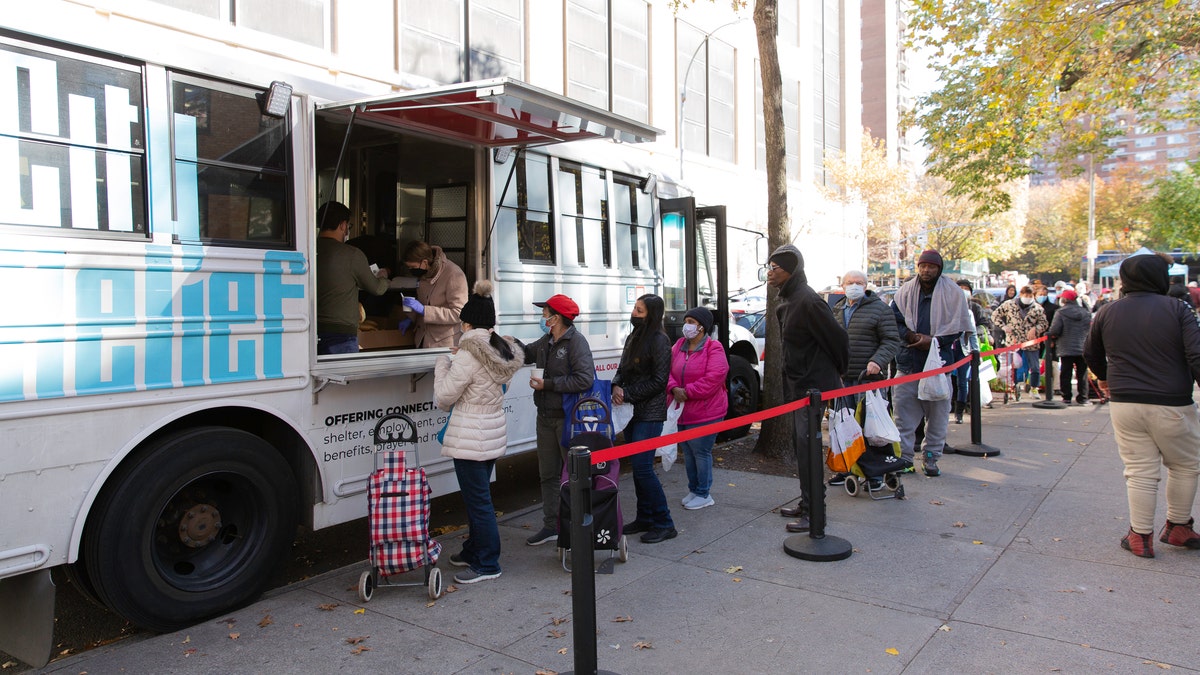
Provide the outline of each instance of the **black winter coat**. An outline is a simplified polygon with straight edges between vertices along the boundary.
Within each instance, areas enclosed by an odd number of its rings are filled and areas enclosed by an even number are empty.
[[[548,333],[528,345],[516,340],[517,344],[524,350],[524,364],[540,364],[544,369],[544,390],[532,392],[539,416],[562,418],[566,417],[563,407],[563,394],[584,392],[590,389],[595,379],[593,357],[587,339],[572,326],[556,341],[552,341],[552,335]]]
[[[849,359],[845,377],[855,378],[866,369],[869,362],[876,362],[883,370],[894,359],[902,346],[891,308],[880,300],[872,291],[868,291],[852,314],[849,326],[844,324],[844,313],[847,303],[846,297],[839,300],[832,309],[835,321],[847,331],[849,343]]]
[[[664,332],[656,332],[643,341],[640,354],[630,354],[632,335],[627,340],[618,370],[612,381],[613,386],[619,386],[623,389],[625,400],[634,405],[634,421],[665,421],[667,411],[666,394],[671,365],[671,342]]]
[[[841,378],[848,366],[848,335],[834,319],[830,307],[806,282],[801,266],[779,290],[779,303],[776,308],[776,317],[780,324],[783,343],[784,394],[788,402],[806,396],[808,389],[815,388],[821,391],[831,391],[841,387]],[[798,252],[793,246],[787,245],[776,251],[788,249]]]
[[[1056,352],[1058,356],[1082,356],[1084,352],[1084,346],[1092,319],[1091,313],[1075,301],[1071,301],[1057,310],[1048,333],[1055,343]]]

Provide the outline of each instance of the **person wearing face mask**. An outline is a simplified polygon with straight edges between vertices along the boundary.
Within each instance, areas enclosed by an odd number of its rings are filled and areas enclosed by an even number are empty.
[[[1056,295],[1051,289],[1044,286],[1039,286],[1035,289],[1035,302],[1043,309],[1048,327],[1052,325],[1054,318],[1059,306],[1055,301]],[[1055,341],[1048,340],[1042,344],[1039,354],[1043,364],[1057,363],[1058,357]],[[1053,378],[1048,377],[1045,381],[1046,389],[1046,400],[1052,400],[1053,394],[1058,392],[1058,385]]]
[[[631,317],[632,331],[625,342],[618,369],[612,381],[612,399],[614,404],[631,403],[634,408],[633,417],[624,430],[625,442],[632,442],[660,436],[667,411],[666,400],[663,395],[667,388],[671,364],[671,344],[663,328],[664,302],[658,295],[646,294],[636,300]],[[641,540],[646,543],[657,543],[677,536],[664,491],[654,469],[655,449],[630,456],[637,501],[637,517],[624,526],[624,535],[642,533]]]
[[[531,376],[530,383],[537,412],[536,427],[536,446],[544,523],[540,531],[525,540],[527,545],[536,546],[557,540],[560,480],[566,451],[561,444],[565,421],[563,394],[584,392],[591,388],[595,378],[593,356],[586,338],[574,328],[574,322],[580,312],[578,305],[566,295],[556,294],[544,302],[534,302],[542,311],[540,326],[543,336],[527,345],[516,339],[516,344],[524,351],[524,364],[534,364],[542,370],[540,378]]]
[[[837,322],[830,307],[808,284],[802,255],[794,245],[788,244],[776,249],[768,259],[767,282],[771,288],[777,289],[779,301],[775,311],[783,343],[783,391],[785,403],[809,396],[809,389],[831,391],[840,388],[849,363],[849,340],[846,332]],[[788,532],[807,532],[811,529],[810,515],[813,498],[824,499],[823,476],[812,476],[810,472],[811,456],[809,450],[810,432],[819,438],[820,429],[810,430],[808,411],[802,409],[792,413],[793,441],[797,459],[801,495],[797,506],[780,508],[781,516],[797,519],[786,524]],[[819,489],[815,497],[811,489]]]
[[[685,405],[677,423],[680,431],[725,419],[728,407],[728,395],[726,389],[728,358],[720,342],[711,336],[714,326],[714,318],[711,311],[700,306],[686,311],[681,338],[673,345],[667,388],[667,396]],[[697,510],[716,504],[710,493],[712,482],[712,451],[716,437],[715,433],[679,443],[679,452],[683,457],[688,480],[689,493],[681,500],[685,509]]]
[[[414,342],[418,348],[452,347],[458,345],[461,335],[460,312],[468,297],[468,287],[466,277],[461,268],[447,258],[441,247],[430,245],[422,241],[414,241],[408,245],[402,257],[408,274],[419,279],[415,297],[406,295],[402,303],[411,315],[400,322],[400,330],[405,331],[415,326]]]
[[[1007,344],[1011,345],[1033,340],[1046,334],[1049,327],[1044,310],[1035,301],[1033,288],[1025,285],[1016,299],[1007,301],[996,310],[993,320],[1005,330]],[[1040,381],[1039,344],[1021,350],[1022,365],[1015,369],[1014,381],[1017,386],[1015,396],[1018,401],[1023,390],[1037,400]]]
[[[358,328],[361,318],[358,294],[360,289],[375,295],[383,295],[389,286],[387,269],[381,269],[376,273],[372,272],[365,255],[361,250],[345,243],[351,214],[347,207],[337,202],[327,202],[318,209],[317,216],[320,227],[316,248],[318,355],[358,353]]]
[[[857,269],[844,273],[841,283],[845,297],[839,300],[832,309],[834,320],[848,333],[849,360],[843,384],[847,386],[857,383],[860,375],[871,378],[884,374],[902,346],[891,309],[878,298],[874,292],[866,289],[866,275]],[[835,474],[829,481],[830,486],[843,485],[847,474]],[[867,476],[877,481],[877,477]]]

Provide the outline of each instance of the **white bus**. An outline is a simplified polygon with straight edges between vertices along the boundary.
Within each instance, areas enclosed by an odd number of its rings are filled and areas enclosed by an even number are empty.
[[[434,435],[446,418],[432,403],[432,367],[441,350],[414,349],[395,328],[394,295],[367,299],[382,331],[362,334],[362,353],[316,356],[315,207],[328,199],[345,203],[353,213],[352,231],[392,252],[417,238],[438,245],[474,279],[493,280],[501,332],[533,339],[541,312],[531,304],[561,291],[583,308],[577,326],[593,347],[598,377],[612,377],[634,299],[646,291],[663,295],[674,332],[691,304],[709,303],[727,316],[723,208],[700,208],[666,183],[630,144],[655,139],[656,129],[506,78],[366,98],[281,57],[239,60],[236,48],[210,52],[170,44],[170,31],[149,28],[118,55],[87,43],[82,30],[63,37],[0,30],[0,428],[0,601],[0,648],[36,664],[49,656],[54,599],[49,569],[64,565],[81,588],[137,626],[170,631],[246,602],[262,591],[300,526],[317,529],[364,516],[374,421],[397,410],[414,419],[419,431],[417,449],[437,494],[455,490],[453,467],[441,459]],[[760,365],[751,335],[730,330],[732,416],[757,409]],[[507,395],[511,452],[533,448],[535,413],[526,377],[516,377]]]

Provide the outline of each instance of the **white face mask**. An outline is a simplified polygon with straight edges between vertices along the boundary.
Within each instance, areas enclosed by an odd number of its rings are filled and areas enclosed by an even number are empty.
[[[849,284],[844,287],[844,295],[850,300],[856,302],[865,296],[865,286],[861,284]]]
[[[962,289],[964,296],[969,303],[972,299],[971,293],[970,291],[966,289]]]
[[[1034,300],[1032,297],[1020,296],[1020,303],[1027,306],[1033,304]]]
[[[690,340],[696,338],[700,331],[699,325],[685,323],[681,330],[684,337]]]

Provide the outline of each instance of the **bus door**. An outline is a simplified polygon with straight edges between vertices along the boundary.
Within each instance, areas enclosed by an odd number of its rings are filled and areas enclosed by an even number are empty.
[[[712,310],[718,339],[729,351],[729,332],[727,328],[729,315],[727,262],[726,211],[724,206],[696,207],[694,197],[666,199],[659,202],[663,235],[663,281],[665,309],[664,325],[673,342],[680,337],[685,314],[688,309],[701,306]]]

